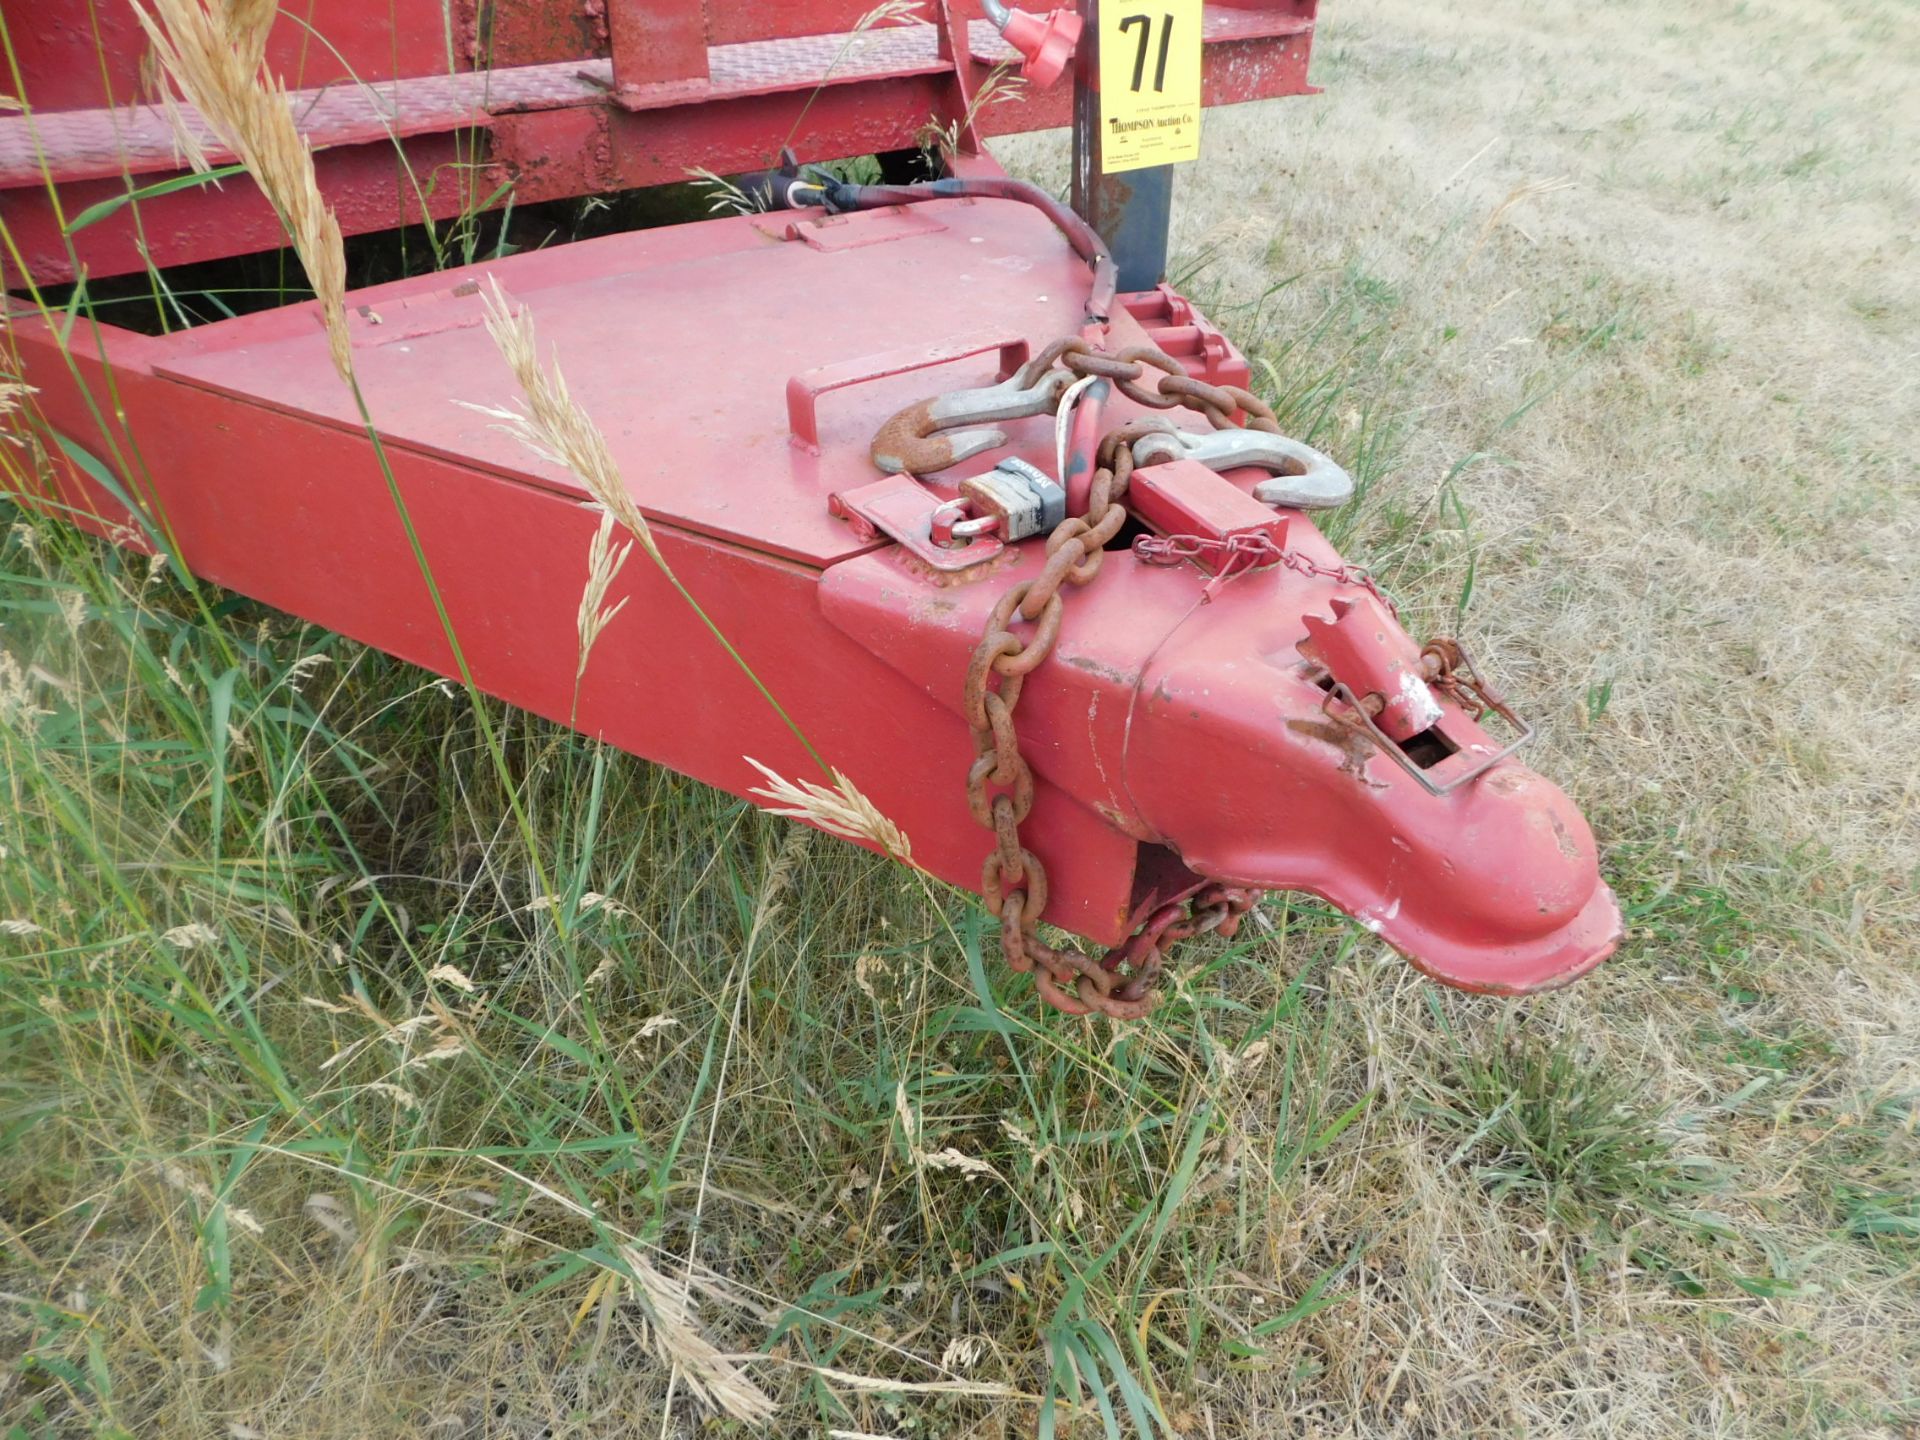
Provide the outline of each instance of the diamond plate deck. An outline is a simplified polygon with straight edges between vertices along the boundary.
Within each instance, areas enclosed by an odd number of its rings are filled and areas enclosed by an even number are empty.
[[[600,61],[601,85],[583,76],[593,66],[571,61],[519,68],[356,84],[343,83],[289,93],[289,102],[299,130],[316,150],[488,125],[494,113],[587,104],[604,96],[609,64]],[[185,168],[168,119],[156,104],[15,115],[0,118],[0,189],[40,184],[43,165],[59,182],[169,172]],[[232,161],[232,152],[212,137],[195,109],[181,105],[182,119],[215,165]]]
[[[338,83],[288,94],[297,125],[316,150],[489,125],[497,114],[595,104],[607,99],[613,82],[611,61],[598,59],[356,84]],[[913,23],[867,31],[744,42],[710,47],[708,80],[633,87],[618,96],[623,109],[638,110],[732,99],[883,78],[937,73],[948,67],[939,55],[936,27]],[[43,171],[61,182],[166,173],[184,168],[169,121],[157,105],[147,105],[0,116],[0,189],[41,184]],[[1286,15],[1208,7],[1205,22],[1208,44],[1309,33],[1314,22]],[[972,58],[988,64],[1019,58],[988,22],[976,19],[968,28]],[[209,134],[191,106],[180,106],[182,117],[213,163],[228,163],[234,156]]]
[[[952,68],[938,53],[938,29],[929,23],[913,23],[858,32],[772,39],[709,47],[709,78],[705,81],[671,81],[625,88],[617,97],[623,108],[638,110],[690,103],[737,98],[882,78],[934,73]]]
[[[358,84],[336,84],[288,94],[297,126],[315,150],[488,125],[496,114],[604,103],[612,87],[612,62],[598,59]],[[948,67],[938,54],[936,27],[919,23],[870,31],[745,42],[709,48],[710,80],[643,88],[622,95],[621,104],[629,110],[725,100],[881,78],[936,73]],[[184,167],[170,124],[158,105],[0,116],[0,189],[39,185],[44,169],[59,182],[173,172]],[[183,118],[214,164],[229,162],[233,154],[210,136],[193,107],[180,106]]]

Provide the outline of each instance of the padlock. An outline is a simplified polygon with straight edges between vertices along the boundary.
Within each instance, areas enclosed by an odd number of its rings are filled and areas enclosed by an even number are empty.
[[[1004,541],[1013,542],[1038,534],[1048,533],[1065,519],[1066,495],[1062,487],[1039,468],[1015,457],[1001,461],[993,470],[959,481],[960,498],[970,503],[974,515],[995,518],[998,534]]]

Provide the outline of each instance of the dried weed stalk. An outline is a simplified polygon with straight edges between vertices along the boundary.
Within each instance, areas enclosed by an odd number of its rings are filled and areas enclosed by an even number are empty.
[[[700,1399],[731,1417],[752,1425],[766,1425],[778,1410],[774,1400],[752,1382],[740,1367],[739,1358],[722,1351],[700,1331],[692,1297],[696,1290],[729,1307],[757,1313],[757,1309],[722,1278],[709,1272],[690,1273],[680,1281],[668,1277],[656,1267],[645,1248],[630,1240],[614,1248],[625,1269],[629,1291],[646,1315],[645,1339],[668,1366],[677,1370]],[[582,1219],[598,1221],[594,1211],[534,1178],[497,1166],[523,1183],[530,1190]]]
[[[630,554],[633,542],[613,544],[613,525],[624,527],[663,570],[667,569],[647,522],[630,495],[603,433],[573,397],[557,362],[541,365],[532,314],[511,300],[496,279],[482,296],[487,331],[514,374],[524,397],[521,409],[458,403],[497,422],[496,426],[541,459],[571,471],[585,486],[605,512],[589,547],[588,574],[577,616],[578,661],[575,680],[584,676],[594,643],[628,601],[606,606],[606,595]]]
[[[584,676],[591,652],[599,636],[631,599],[626,596],[610,607],[605,603],[608,590],[624,566],[632,547],[632,541],[614,545],[612,538],[615,519],[611,511],[604,511],[589,547],[588,574],[577,616],[578,655],[576,681]]]
[[[541,366],[532,316],[525,308],[514,303],[495,279],[482,297],[488,331],[524,393],[523,410],[462,403],[467,408],[495,419],[499,428],[538,457],[573,472],[605,510],[636,539],[656,563],[664,564],[648,525],[628,491],[603,434],[571,394],[558,363]]]
[[[804,820],[831,834],[875,845],[896,860],[913,865],[909,838],[837,769],[830,771],[834,784],[829,787],[806,781],[790,781],[753,757],[743,757],[768,780],[768,786],[747,792],[769,802],[768,813]]]
[[[342,379],[351,382],[352,362],[344,308],[346,273],[342,236],[336,216],[319,193],[310,146],[296,128],[285,87],[263,67],[266,36],[278,6],[268,0],[133,0],[134,10],[165,76],[249,173],[279,215],[318,299],[334,366]],[[169,108],[183,152],[197,170],[208,166],[177,112]]]
[[[689,1285],[661,1273],[637,1246],[621,1246],[618,1252],[632,1275],[631,1290],[647,1315],[646,1335],[664,1362],[675,1369],[698,1398],[727,1415],[752,1425],[766,1425],[776,1412],[776,1403],[744,1374],[732,1357],[719,1350],[696,1325]]]

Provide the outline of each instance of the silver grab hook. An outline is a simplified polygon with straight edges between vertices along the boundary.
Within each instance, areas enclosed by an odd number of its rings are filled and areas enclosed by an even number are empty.
[[[870,452],[874,464],[885,473],[931,474],[1009,441],[1003,430],[962,428],[1053,413],[1074,375],[1054,367],[1029,384],[1022,372],[991,386],[949,392],[912,405],[893,416],[877,433]]]
[[[1258,430],[1237,428],[1203,433],[1171,429],[1141,437],[1131,448],[1137,466],[1182,459],[1192,460],[1218,472],[1248,465],[1268,470],[1273,478],[1259,482],[1252,492],[1256,499],[1278,508],[1329,509],[1345,504],[1353,496],[1354,483],[1346,470],[1324,453],[1287,437]]]

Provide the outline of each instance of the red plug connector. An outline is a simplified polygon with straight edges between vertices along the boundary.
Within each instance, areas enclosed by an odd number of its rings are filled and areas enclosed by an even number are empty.
[[[1072,10],[1053,10],[1042,16],[1011,8],[995,0],[985,0],[983,8],[1004,39],[1023,55],[1022,75],[1037,87],[1045,88],[1056,82],[1064,72],[1072,57],[1082,32],[1082,18]]]

